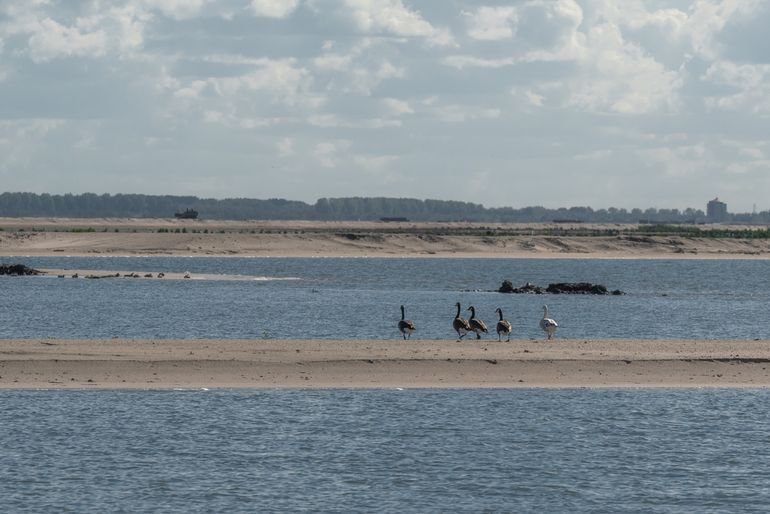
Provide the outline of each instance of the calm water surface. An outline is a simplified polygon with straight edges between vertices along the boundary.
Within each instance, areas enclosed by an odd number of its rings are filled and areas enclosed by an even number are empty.
[[[75,391],[0,392],[3,409],[0,425],[0,508],[4,512],[376,512],[766,512],[770,501],[770,392],[763,390],[606,390],[358,391],[332,390],[324,391],[277,391],[141,392]]]
[[[477,306],[477,314],[489,324],[495,319],[494,309],[501,306],[514,327],[514,338],[542,337],[537,324],[546,301],[560,325],[558,336],[572,338],[770,338],[770,261],[711,261],[470,259],[270,258],[177,258],[173,257],[127,258],[18,258],[4,260],[44,268],[152,271],[237,274],[262,277],[258,280],[231,281],[102,279],[94,280],[47,277],[0,277],[0,338],[62,337],[247,338],[359,338],[386,339],[400,336],[395,328],[402,302],[419,329],[414,338],[454,338],[451,326],[456,301]],[[493,292],[506,278],[517,284],[587,280],[627,292],[623,297],[506,295]]]
[[[770,497],[770,390],[441,390],[149,391],[0,391],[0,512],[599,512],[766,512]],[[417,338],[453,338],[450,326],[454,302],[473,303],[481,316],[492,322],[495,307],[503,307],[517,337],[541,337],[536,325],[546,300],[560,323],[560,337],[717,338],[769,338],[770,264],[763,261],[611,261],[549,260],[165,258],[18,258],[5,260],[45,268],[240,274],[264,278],[244,281],[58,279],[54,277],[0,277],[0,337],[246,337],[393,338],[401,302],[418,325]],[[541,284],[560,281],[590,281],[628,292],[620,297],[502,295],[492,292],[504,279]]]

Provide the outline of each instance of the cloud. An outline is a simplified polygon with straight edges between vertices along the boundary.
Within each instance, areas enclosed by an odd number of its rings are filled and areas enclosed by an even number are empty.
[[[243,92],[256,91],[269,93],[274,101],[278,101],[288,105],[302,104],[310,107],[319,106],[322,100],[311,92],[312,76],[306,68],[297,65],[297,61],[293,58],[276,60],[264,58],[255,59],[253,71],[237,76],[208,78],[208,82],[220,96],[231,97]]]
[[[351,89],[359,94],[370,95],[373,89],[385,80],[405,77],[405,69],[394,65],[388,61],[382,61],[377,68],[373,70],[368,68],[360,67],[355,68],[351,74]]]
[[[107,36],[104,30],[99,28],[94,19],[86,18],[78,18],[74,26],[67,27],[50,18],[45,18],[35,25],[29,40],[29,49],[31,58],[36,62],[44,62],[61,56],[96,57],[104,56],[107,49]]]
[[[748,206],[769,196],[770,180],[763,180],[770,152],[763,129],[770,110],[770,62],[762,51],[769,39],[764,29],[770,10],[765,0],[521,0],[516,2],[400,0],[92,0],[80,1],[0,0],[0,96],[0,120],[21,120],[0,130],[2,150],[25,174],[3,173],[4,188],[16,189],[33,183],[70,185],[56,176],[88,178],[82,182],[103,187],[156,190],[154,172],[174,160],[189,178],[184,190],[196,194],[261,194],[313,200],[320,194],[436,195],[478,202],[512,203],[504,191],[514,189],[530,202],[557,205],[585,197],[603,205],[660,202],[701,205],[704,191],[712,198],[730,190]],[[500,189],[452,190],[452,181],[470,168],[501,184]],[[544,172],[569,185],[543,198],[535,183]],[[244,185],[260,170],[269,169],[279,159],[285,176]]]
[[[292,14],[295,11],[299,4],[299,0],[251,0],[250,8],[254,15],[257,16],[275,18],[285,18]]]
[[[183,20],[193,18],[200,13],[202,8],[209,0],[140,0],[143,5],[152,10],[157,10],[169,17],[178,20]]]
[[[323,142],[315,145],[313,154],[321,166],[325,168],[336,168],[338,161],[337,154],[339,146],[347,146],[347,143],[341,143]]]
[[[613,152],[612,150],[605,149],[603,150],[598,150],[591,152],[578,154],[573,157],[573,159],[578,161],[585,160],[591,161],[596,160],[602,160],[612,156]]]
[[[693,145],[689,145],[661,147],[657,147],[641,150],[637,153],[652,166],[660,166],[668,177],[687,177],[704,174],[715,161],[710,152],[703,143]]]
[[[464,55],[453,55],[443,58],[441,62],[446,65],[461,70],[474,67],[483,68],[501,68],[515,65],[518,61],[513,58],[499,58],[493,59]]]
[[[490,108],[479,106],[460,105],[456,104],[440,106],[434,109],[434,113],[438,119],[444,122],[457,123],[465,122],[473,120],[486,119],[495,119],[500,117],[502,111],[498,108]]]
[[[284,137],[276,143],[276,147],[281,157],[288,157],[294,155],[295,152],[294,147],[294,142],[292,138]]]
[[[715,95],[705,97],[704,101],[708,107],[714,109],[733,110],[747,110],[753,113],[762,114],[770,114],[770,64],[738,64],[728,61],[718,61],[711,64],[702,77],[703,80],[717,85],[729,87],[732,91],[719,96]]]
[[[422,38],[433,46],[451,46],[456,44],[451,32],[446,27],[436,27],[423,18],[420,12],[406,7],[402,0],[341,0],[342,7],[337,6],[332,8],[340,17],[350,20],[359,31],[366,34],[387,34],[399,37],[416,38]],[[322,0],[310,0],[309,5],[320,15],[326,14],[328,2]]]
[[[325,128],[343,128],[366,129],[380,129],[390,127],[396,127],[401,126],[402,122],[398,120],[376,118],[357,120],[353,120],[345,119],[335,114],[329,113],[311,115],[307,117],[307,122],[314,127]]]
[[[610,24],[604,24],[590,29],[579,61],[581,72],[579,76],[570,80],[568,104],[590,111],[606,111],[627,114],[638,114],[662,111],[675,111],[678,106],[678,92],[684,82],[679,70],[670,70],[646,54],[642,48],[624,40],[618,28]]]
[[[353,57],[352,55],[341,55],[333,53],[327,53],[313,59],[314,66],[318,69],[326,71],[345,71],[349,70]]]
[[[518,10],[514,7],[497,7],[481,6],[474,13],[462,12],[469,20],[468,34],[471,38],[479,40],[502,40],[509,39],[513,37],[518,19]]]
[[[390,115],[394,115],[399,116],[405,114],[414,114],[414,111],[410,105],[405,101],[393,98],[386,98],[381,100],[382,104]]]

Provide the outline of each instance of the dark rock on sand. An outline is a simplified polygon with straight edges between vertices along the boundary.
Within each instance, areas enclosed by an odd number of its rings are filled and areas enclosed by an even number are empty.
[[[505,280],[502,285],[497,291],[502,293],[525,294],[581,294],[604,295],[623,295],[624,293],[618,289],[611,292],[604,286],[599,284],[583,283],[554,283],[550,284],[545,288],[531,284],[528,281],[525,285],[515,288],[510,280]]]
[[[45,274],[44,272],[31,268],[22,264],[0,264],[0,275],[24,276],[31,275],[41,275]]]

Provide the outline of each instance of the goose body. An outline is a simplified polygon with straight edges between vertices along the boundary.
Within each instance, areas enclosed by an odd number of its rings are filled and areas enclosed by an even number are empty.
[[[459,302],[456,303],[457,312],[452,324],[453,328],[458,334],[458,341],[462,339],[467,333],[471,331],[471,327],[468,321],[460,316],[461,306]]]
[[[405,340],[410,338],[412,332],[416,330],[416,328],[412,320],[405,320],[405,309],[404,305],[400,305],[401,313],[401,318],[398,324],[398,328],[402,335]]]
[[[475,306],[471,306],[467,309],[471,311],[471,316],[468,322],[470,326],[470,330],[476,333],[477,339],[481,339],[480,332],[489,333],[486,324],[481,320],[475,317]]]
[[[512,328],[511,323],[503,318],[503,314],[501,309],[497,307],[496,311],[499,315],[499,320],[496,326],[496,330],[498,334],[498,339],[500,342],[503,335],[507,336],[507,342],[511,341],[510,340],[510,333],[512,332]]]
[[[556,331],[558,327],[558,325],[556,321],[548,317],[548,309],[547,305],[543,305],[543,310],[544,312],[543,317],[540,321],[540,327],[547,335],[548,340],[552,339],[553,335]]]

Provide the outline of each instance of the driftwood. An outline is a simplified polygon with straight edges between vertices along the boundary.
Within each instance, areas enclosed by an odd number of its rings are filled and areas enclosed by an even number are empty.
[[[510,280],[505,280],[497,291],[502,293],[525,294],[580,294],[603,295],[623,295],[623,291],[617,290],[610,291],[604,286],[599,284],[583,283],[552,283],[545,287],[538,286],[528,282],[524,285],[519,287],[514,287]]]

